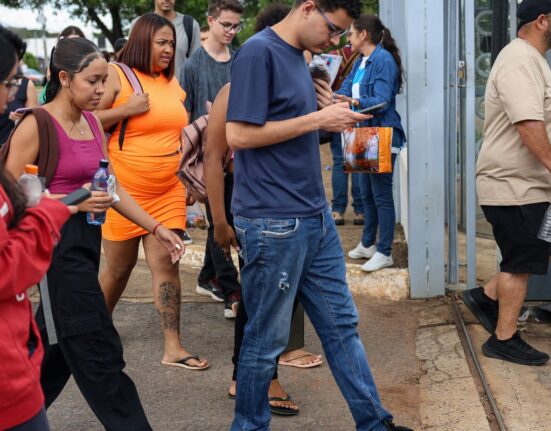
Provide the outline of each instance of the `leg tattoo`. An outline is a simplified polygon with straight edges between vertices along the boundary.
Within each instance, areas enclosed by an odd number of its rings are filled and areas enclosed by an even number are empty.
[[[179,331],[181,294],[180,290],[174,283],[168,282],[164,282],[160,284],[159,291],[159,302],[158,311],[160,315],[162,327],[165,330]]]

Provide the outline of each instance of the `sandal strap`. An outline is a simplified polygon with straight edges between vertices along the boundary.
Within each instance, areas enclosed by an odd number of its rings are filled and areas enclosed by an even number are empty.
[[[316,360],[315,362],[317,362],[320,360],[318,356],[314,354],[310,353],[306,353],[301,355],[287,359],[285,362],[290,362],[310,356],[317,359]]]
[[[280,402],[284,402],[291,401],[292,399],[290,395],[285,396],[287,397],[269,397],[269,401]]]

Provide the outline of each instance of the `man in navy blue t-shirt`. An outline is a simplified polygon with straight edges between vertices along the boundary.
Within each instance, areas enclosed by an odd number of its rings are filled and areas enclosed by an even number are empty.
[[[346,271],[343,251],[326,199],[322,181],[318,129],[339,132],[371,117],[352,111],[347,103],[331,104],[318,110],[320,105],[303,54],[304,49],[318,54],[338,41],[361,12],[361,0],[295,0],[295,7],[283,21],[251,38],[237,53],[232,67],[231,88],[227,119],[227,136],[229,144],[235,151],[233,209],[235,227],[245,265],[241,270],[242,293],[249,319],[246,327],[239,360],[236,411],[231,431],[269,430],[270,414],[267,393],[276,364],[275,359],[284,350],[287,343],[294,298],[298,295],[319,336],[335,378],[350,408],[358,430],[407,430],[392,424],[392,416],[382,407],[357,328],[357,311],[346,282]]]

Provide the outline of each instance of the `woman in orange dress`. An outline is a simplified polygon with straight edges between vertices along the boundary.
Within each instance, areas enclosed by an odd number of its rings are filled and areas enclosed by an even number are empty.
[[[188,124],[187,116],[183,103],[186,96],[174,76],[174,61],[175,29],[171,22],[153,13],[144,15],[136,21],[127,43],[120,54],[119,60],[131,68],[139,80],[144,94],[134,94],[134,90],[120,67],[110,63],[105,92],[97,112],[105,131],[114,129],[108,143],[108,151],[112,166],[120,183],[145,211],[149,213],[166,227],[181,234],[186,221],[186,197],[184,188],[175,175],[178,167],[181,129]],[[182,346],[180,338],[180,315],[181,289],[178,264],[171,264],[166,251],[158,245],[151,234],[113,211],[108,211],[107,219],[103,227],[103,244],[106,256],[106,265],[100,276],[100,283],[105,296],[108,308],[112,311],[123,292],[137,260],[139,244],[142,239],[147,264],[152,274],[155,303],[160,316],[165,340],[163,364],[198,370],[206,369],[209,365],[207,361],[191,354]],[[122,146],[119,137],[127,119]]]

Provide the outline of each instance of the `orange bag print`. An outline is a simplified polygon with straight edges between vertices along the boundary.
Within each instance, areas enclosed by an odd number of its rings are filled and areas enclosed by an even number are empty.
[[[342,140],[345,172],[350,173],[392,173],[392,147],[393,127],[360,127],[358,128],[348,128],[342,134]]]

